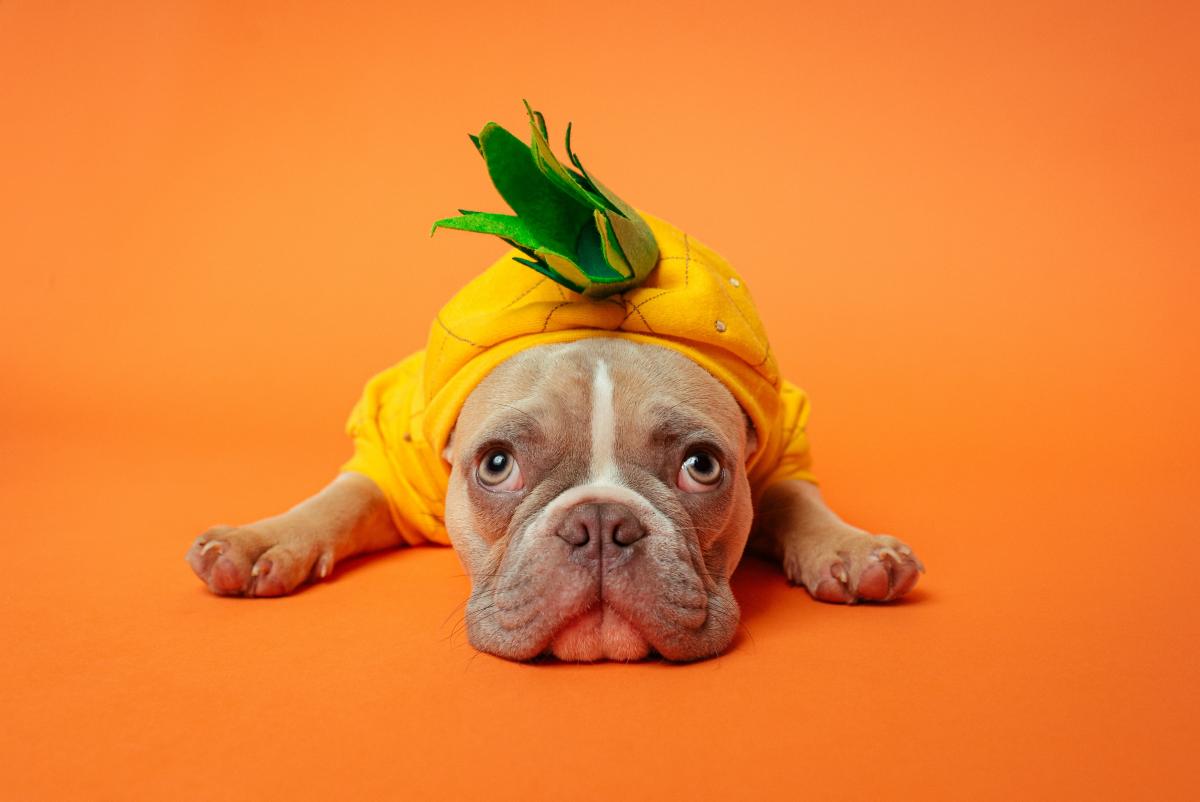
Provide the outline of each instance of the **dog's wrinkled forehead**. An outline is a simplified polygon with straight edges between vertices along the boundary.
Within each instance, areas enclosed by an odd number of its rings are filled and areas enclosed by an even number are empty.
[[[613,339],[534,347],[504,362],[481,383],[464,404],[447,457],[460,462],[499,442],[516,446],[537,463],[529,467],[541,473],[568,473],[575,484],[587,481],[616,483],[640,471],[660,473],[658,462],[684,442],[701,442],[737,460],[745,448],[746,418],[728,390],[691,360],[669,349]]]

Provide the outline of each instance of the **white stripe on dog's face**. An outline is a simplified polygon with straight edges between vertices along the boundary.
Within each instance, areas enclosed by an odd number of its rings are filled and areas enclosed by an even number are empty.
[[[576,504],[591,502],[609,502],[622,504],[632,509],[649,530],[672,535],[676,534],[676,528],[671,520],[654,507],[650,501],[623,481],[616,458],[616,446],[618,431],[614,382],[605,361],[599,358],[594,366],[591,397],[591,450],[588,481],[562,493],[551,501],[529,525],[528,532],[533,538],[542,537],[559,526],[564,515]]]
[[[591,444],[590,474],[589,478],[592,483],[617,483],[618,475],[615,457],[615,443],[617,432],[614,399],[614,386],[606,363],[603,359],[596,361],[592,386]]]

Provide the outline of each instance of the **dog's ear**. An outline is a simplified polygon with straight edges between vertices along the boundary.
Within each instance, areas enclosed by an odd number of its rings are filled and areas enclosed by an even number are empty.
[[[752,456],[756,453],[759,444],[756,430],[753,423],[749,417],[744,415],[746,427],[746,444],[744,460],[748,462]]]
[[[453,465],[453,457],[454,453],[453,449],[454,441],[454,430],[452,430],[449,436],[445,447],[442,452],[442,456],[445,461],[451,465]]]

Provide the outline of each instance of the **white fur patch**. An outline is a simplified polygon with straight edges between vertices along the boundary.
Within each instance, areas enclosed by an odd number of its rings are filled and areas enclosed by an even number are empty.
[[[593,380],[592,397],[590,481],[594,482],[618,482],[618,475],[615,458],[616,418],[614,399],[614,386],[606,364],[603,360],[597,360]]]
[[[675,528],[671,519],[659,510],[644,496],[625,484],[618,469],[615,453],[617,430],[613,380],[604,361],[600,360],[596,363],[592,391],[591,450],[589,477],[586,482],[562,492],[535,516],[528,526],[527,532],[536,537],[555,531],[570,510],[578,504],[593,502],[608,502],[622,504],[633,511],[649,533],[674,534]]]

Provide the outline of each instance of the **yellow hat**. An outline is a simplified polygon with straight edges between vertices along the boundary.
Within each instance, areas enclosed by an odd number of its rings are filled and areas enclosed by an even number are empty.
[[[744,280],[718,254],[667,223],[643,214],[659,246],[658,264],[643,283],[618,295],[595,299],[576,294],[513,260],[521,254],[511,251],[459,292],[439,313],[430,330],[423,372],[423,386],[426,404],[424,431],[432,445],[444,445],[467,396],[490,371],[513,354],[532,346],[610,335],[665,346],[686,355],[723,383],[746,411],[760,436],[760,448],[751,465],[771,454],[771,436],[779,411],[780,379],[777,364]]]

